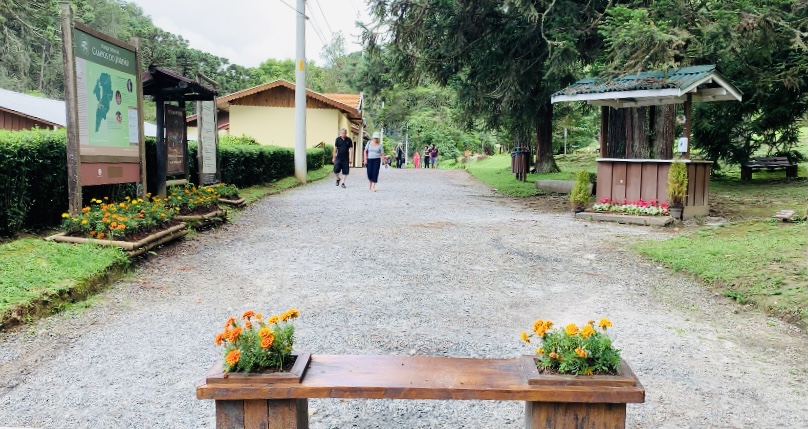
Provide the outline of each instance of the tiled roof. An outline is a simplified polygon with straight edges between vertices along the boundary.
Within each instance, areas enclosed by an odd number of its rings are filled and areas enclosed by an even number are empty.
[[[588,93],[598,93],[643,90],[677,88],[685,88],[716,70],[716,65],[702,65],[664,71],[650,71],[624,76],[608,81],[595,78],[584,78],[562,90],[552,95],[572,95]]]
[[[338,102],[355,108],[356,109],[360,109],[361,98],[361,94],[353,94],[331,93],[324,93],[323,95]]]
[[[280,79],[275,81],[242,90],[217,99],[217,106],[220,108],[226,107],[231,101],[251,95],[273,89],[279,87],[283,87],[294,90],[296,85],[286,80]],[[307,89],[306,90],[306,96],[318,100],[344,112],[352,119],[362,118],[359,114],[357,100],[356,107],[346,104],[342,101],[334,99],[323,94]],[[356,95],[357,99],[360,96]]]

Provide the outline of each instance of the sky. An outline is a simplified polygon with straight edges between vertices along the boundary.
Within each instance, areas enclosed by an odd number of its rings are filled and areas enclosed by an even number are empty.
[[[296,10],[297,0],[232,0],[225,2],[218,0],[130,0],[143,9],[145,15],[150,16],[156,26],[166,31],[179,35],[188,40],[191,48],[229,59],[230,63],[254,68],[267,59],[294,59],[296,55]],[[359,42],[360,29],[355,25],[357,20],[367,22],[369,14],[364,0],[306,0],[306,14],[309,18],[306,27],[306,60],[313,60],[319,65],[324,65],[320,55],[324,45],[332,40],[332,33],[342,32],[345,39],[346,54],[361,50]]]

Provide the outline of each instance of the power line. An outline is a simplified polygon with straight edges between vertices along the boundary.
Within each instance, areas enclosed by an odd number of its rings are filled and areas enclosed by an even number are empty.
[[[332,37],[334,33],[331,27],[325,14],[324,13],[320,2],[316,0],[313,1],[317,4],[318,9],[319,9],[321,14]]]
[[[283,0],[279,0],[280,2],[296,12],[296,13],[301,14],[303,13],[299,11],[294,7],[287,3]],[[307,19],[308,19],[308,17],[304,17]]]

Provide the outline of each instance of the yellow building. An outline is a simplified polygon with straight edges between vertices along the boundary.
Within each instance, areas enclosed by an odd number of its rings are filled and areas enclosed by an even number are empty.
[[[295,85],[285,80],[277,80],[272,82],[246,89],[217,99],[219,135],[228,134],[234,136],[246,135],[252,137],[261,144],[293,148],[295,144]],[[358,142],[362,121],[362,94],[322,94],[307,89],[306,94],[306,148],[312,148],[323,142],[332,146],[341,128],[346,128],[354,142]],[[187,123],[189,137],[196,135],[196,116],[190,116]],[[354,159],[361,165],[361,147],[355,148]]]

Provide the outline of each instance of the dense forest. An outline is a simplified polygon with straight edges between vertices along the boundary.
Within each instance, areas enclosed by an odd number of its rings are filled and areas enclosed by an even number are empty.
[[[225,94],[280,78],[295,82],[295,61],[268,59],[259,66],[251,68],[233,64],[227,59],[189,47],[186,38],[157,28],[136,4],[119,0],[73,0],[72,4],[76,21],[123,41],[128,41],[135,37],[140,39],[142,68],[154,64],[169,68],[191,78],[200,71],[220,84],[220,93]],[[0,48],[0,88],[43,95],[55,98],[63,98],[62,57],[59,2],[55,0],[0,0]],[[346,55],[343,37],[338,33],[322,54],[327,63],[326,67],[319,67],[311,60],[307,80],[308,88],[322,92],[359,92],[358,88],[349,85],[356,80],[347,78],[353,69],[349,65],[350,58],[358,58],[360,54]]]

